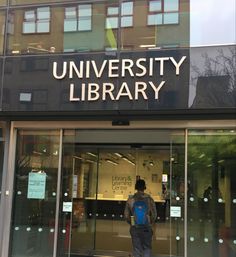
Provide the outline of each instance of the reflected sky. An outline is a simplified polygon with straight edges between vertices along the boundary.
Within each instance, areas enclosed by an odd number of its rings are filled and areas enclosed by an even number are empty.
[[[231,44],[236,43],[236,0],[229,0],[225,1],[219,0],[190,0],[190,6],[191,12],[190,19],[190,42],[191,46],[223,44]]]

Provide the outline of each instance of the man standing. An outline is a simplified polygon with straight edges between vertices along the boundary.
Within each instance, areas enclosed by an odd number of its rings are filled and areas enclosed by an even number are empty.
[[[127,200],[125,209],[124,214],[125,219],[130,225],[130,232],[132,240],[133,248],[133,257],[151,257],[152,239],[153,232],[152,229],[152,225],[155,222],[157,215],[155,203],[151,196],[143,192],[146,188],[145,181],[141,179],[136,181],[135,188],[138,191],[134,195]]]

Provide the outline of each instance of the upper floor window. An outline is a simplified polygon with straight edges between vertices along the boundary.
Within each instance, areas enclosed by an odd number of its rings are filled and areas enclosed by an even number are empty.
[[[23,31],[24,34],[37,33],[46,33],[50,32],[50,8],[48,7],[39,7],[39,8],[28,10],[24,12]]]
[[[172,24],[178,24],[179,22],[179,0],[151,0],[149,1],[148,20],[148,25],[153,25]]]
[[[121,17],[120,26],[123,27],[132,27],[133,25],[133,1],[128,1],[130,2],[123,2],[121,5]],[[119,6],[117,5],[115,6],[109,6],[107,9],[106,27],[107,29],[109,28],[114,29],[118,28],[119,24]]]
[[[78,31],[90,31],[92,27],[92,8],[91,4],[88,4],[84,5],[80,5],[72,7],[66,7],[65,10],[64,29],[65,32]]]

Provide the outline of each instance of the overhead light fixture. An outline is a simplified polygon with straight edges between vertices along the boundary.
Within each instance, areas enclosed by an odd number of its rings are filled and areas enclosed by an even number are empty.
[[[154,166],[154,165],[153,161],[150,161],[149,164],[150,166]]]
[[[109,159],[105,159],[105,161],[114,165],[118,165],[118,163],[114,161]]]
[[[119,153],[114,153],[115,155],[121,158],[122,158],[122,155]]]
[[[156,47],[156,45],[152,44],[148,44],[150,45],[141,45],[138,47],[143,48],[147,48]]]
[[[85,159],[85,161],[91,163],[95,163],[95,161],[89,159]]]
[[[97,157],[98,156],[90,152],[87,152],[87,154],[93,156],[93,157]]]
[[[73,158],[81,160],[85,160],[81,157],[79,156],[72,156]]]
[[[128,159],[129,158],[123,157],[122,158],[122,159],[135,166],[135,163]]]
[[[204,153],[199,156],[200,159],[204,157],[206,155]]]
[[[35,154],[42,155],[44,153],[36,151],[34,149],[33,153]]]

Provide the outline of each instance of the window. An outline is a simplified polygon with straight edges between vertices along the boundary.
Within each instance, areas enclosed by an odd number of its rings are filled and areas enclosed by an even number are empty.
[[[92,8],[91,4],[88,4],[84,5],[80,5],[72,7],[66,7],[65,10],[64,29],[65,32],[80,31],[90,31],[92,27]]]
[[[150,0],[149,3],[148,18],[148,22],[147,20],[148,25],[153,25],[172,24],[178,24],[179,22],[179,0]]]
[[[133,25],[133,2],[131,1],[127,2],[123,2],[121,5],[121,27],[132,27]],[[119,7],[117,6],[111,6],[107,8],[106,29],[114,29],[118,28],[119,22],[118,23],[119,13]]]
[[[24,34],[39,33],[48,33],[50,30],[50,8],[48,7],[41,7],[39,8],[25,11],[24,15],[23,28],[23,32]]]

